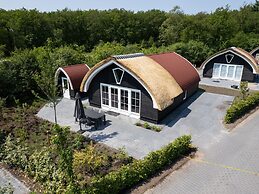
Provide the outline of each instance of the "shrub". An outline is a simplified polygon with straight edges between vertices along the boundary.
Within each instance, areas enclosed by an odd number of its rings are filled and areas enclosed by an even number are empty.
[[[146,129],[152,130],[158,132],[159,132],[163,129],[161,127],[153,125],[150,125],[150,124],[146,122],[142,124],[141,122],[138,122],[134,124],[137,126],[142,127]]]
[[[244,99],[241,99],[234,102],[233,103],[228,109],[224,119],[227,124],[232,123],[243,116],[244,115],[249,111],[253,109],[257,106],[258,106],[259,102],[259,93],[255,93],[251,94]]]
[[[88,172],[92,174],[95,174],[100,168],[105,166],[109,163],[109,159],[107,155],[100,153],[99,154],[97,150],[96,152],[95,146],[91,142],[87,147],[87,148],[82,151],[75,151],[74,154],[73,169],[74,167],[75,172],[80,173]]]
[[[22,169],[23,170],[26,168],[28,160],[29,152],[28,153],[28,148],[20,145],[21,144],[17,141],[12,140],[11,136],[9,135],[8,135],[5,142],[2,147],[2,149],[0,155],[0,159],[4,161],[3,162],[7,164],[11,167],[18,167]]]
[[[244,99],[248,96],[249,90],[248,83],[246,80],[245,82],[241,82],[240,85],[240,91],[242,98],[243,99]]]
[[[152,152],[142,160],[137,160],[130,164],[126,165],[122,167],[117,171],[112,172],[102,177],[96,177],[91,180],[91,185],[86,188],[85,193],[118,193],[125,189],[129,188],[134,185],[142,181],[147,179],[158,171],[162,169],[166,166],[173,163],[173,162],[181,157],[186,154],[190,152],[191,148],[191,136],[184,135],[184,136],[178,138],[173,142],[169,144],[161,149],[157,151]]]

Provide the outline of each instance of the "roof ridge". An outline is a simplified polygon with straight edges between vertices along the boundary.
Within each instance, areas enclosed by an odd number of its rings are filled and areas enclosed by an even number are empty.
[[[112,57],[116,59],[116,60],[121,59],[136,58],[135,57],[145,56],[144,53],[129,53],[131,54],[117,55],[113,55]]]

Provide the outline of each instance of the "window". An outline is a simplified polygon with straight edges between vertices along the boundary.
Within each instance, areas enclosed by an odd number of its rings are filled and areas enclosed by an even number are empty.
[[[234,77],[234,73],[235,67],[233,66],[228,66],[227,78],[233,78]]]
[[[235,78],[237,80],[241,80],[243,68],[243,66],[239,66],[241,65],[237,66],[236,65]]]
[[[131,112],[138,113],[140,113],[140,93],[135,91],[131,91]]]
[[[121,93],[120,92],[121,98],[121,109],[124,110],[128,111],[128,90],[121,89],[120,91]]]
[[[119,68],[116,68],[112,70],[114,75],[115,80],[117,84],[121,84],[122,79],[124,74],[124,70],[123,70]]]
[[[102,104],[105,105],[109,105],[109,97],[108,86],[106,86],[102,85],[101,89],[102,87]]]
[[[234,55],[232,54],[227,54],[225,55],[226,61],[227,63],[231,63],[232,59],[233,61]]]
[[[184,101],[187,97],[188,91],[186,89],[185,94],[183,99]]]
[[[213,77],[219,77],[220,68],[220,64],[214,64],[213,71]]]
[[[223,65],[221,66],[220,77],[222,78],[226,77],[227,71],[227,65]]]
[[[215,78],[220,78],[232,80],[240,81],[242,76],[243,68],[243,66],[241,65],[223,64],[215,63],[213,67],[213,73],[212,77]]]
[[[118,108],[118,89],[116,88],[111,87],[111,107]]]
[[[123,114],[131,116],[129,117],[139,118],[140,114],[141,100],[140,102],[141,95],[140,91],[135,89],[128,88],[107,84],[102,83],[100,84],[101,100],[101,107],[106,110],[111,111],[117,112]]]

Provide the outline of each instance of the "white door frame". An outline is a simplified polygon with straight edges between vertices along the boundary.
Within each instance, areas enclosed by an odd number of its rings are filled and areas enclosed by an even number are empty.
[[[129,88],[113,85],[108,84],[100,83],[101,102],[101,108],[108,111],[112,111],[120,113],[134,118],[140,118],[141,104],[141,91],[139,90]],[[139,113],[132,112],[131,109],[131,91],[139,93]],[[121,107],[121,90],[129,91],[128,92],[128,111],[126,110],[122,110]],[[118,90],[118,108],[112,107],[111,106],[111,88],[114,88]],[[108,87],[109,101],[109,105],[107,105],[103,104],[102,91],[102,86],[104,86]]]
[[[218,75],[214,75],[212,72],[212,78],[220,79],[224,79],[236,81],[241,81],[243,73],[243,65],[228,64],[220,63],[214,63],[213,68],[213,73],[214,71],[214,67],[215,65],[219,65],[219,70]],[[236,79],[235,76],[237,67],[242,67],[241,71],[241,75],[239,79]],[[234,67],[234,72],[232,76],[233,77],[227,77],[229,68],[230,66],[233,67]],[[221,72],[222,66],[227,66],[226,71],[226,73],[225,77],[222,77],[220,76]]]
[[[62,87],[63,97],[66,98],[70,99],[70,89],[68,88],[70,88],[68,79],[65,77],[61,77]],[[67,90],[65,86],[66,85],[67,85]],[[66,84],[64,83],[66,82]]]

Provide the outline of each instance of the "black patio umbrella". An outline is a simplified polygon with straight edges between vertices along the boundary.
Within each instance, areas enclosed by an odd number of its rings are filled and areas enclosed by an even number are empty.
[[[75,121],[77,121],[81,119],[81,118],[85,118],[85,115],[83,106],[80,94],[77,92],[75,98],[76,99],[75,102],[75,106],[74,113]]]

